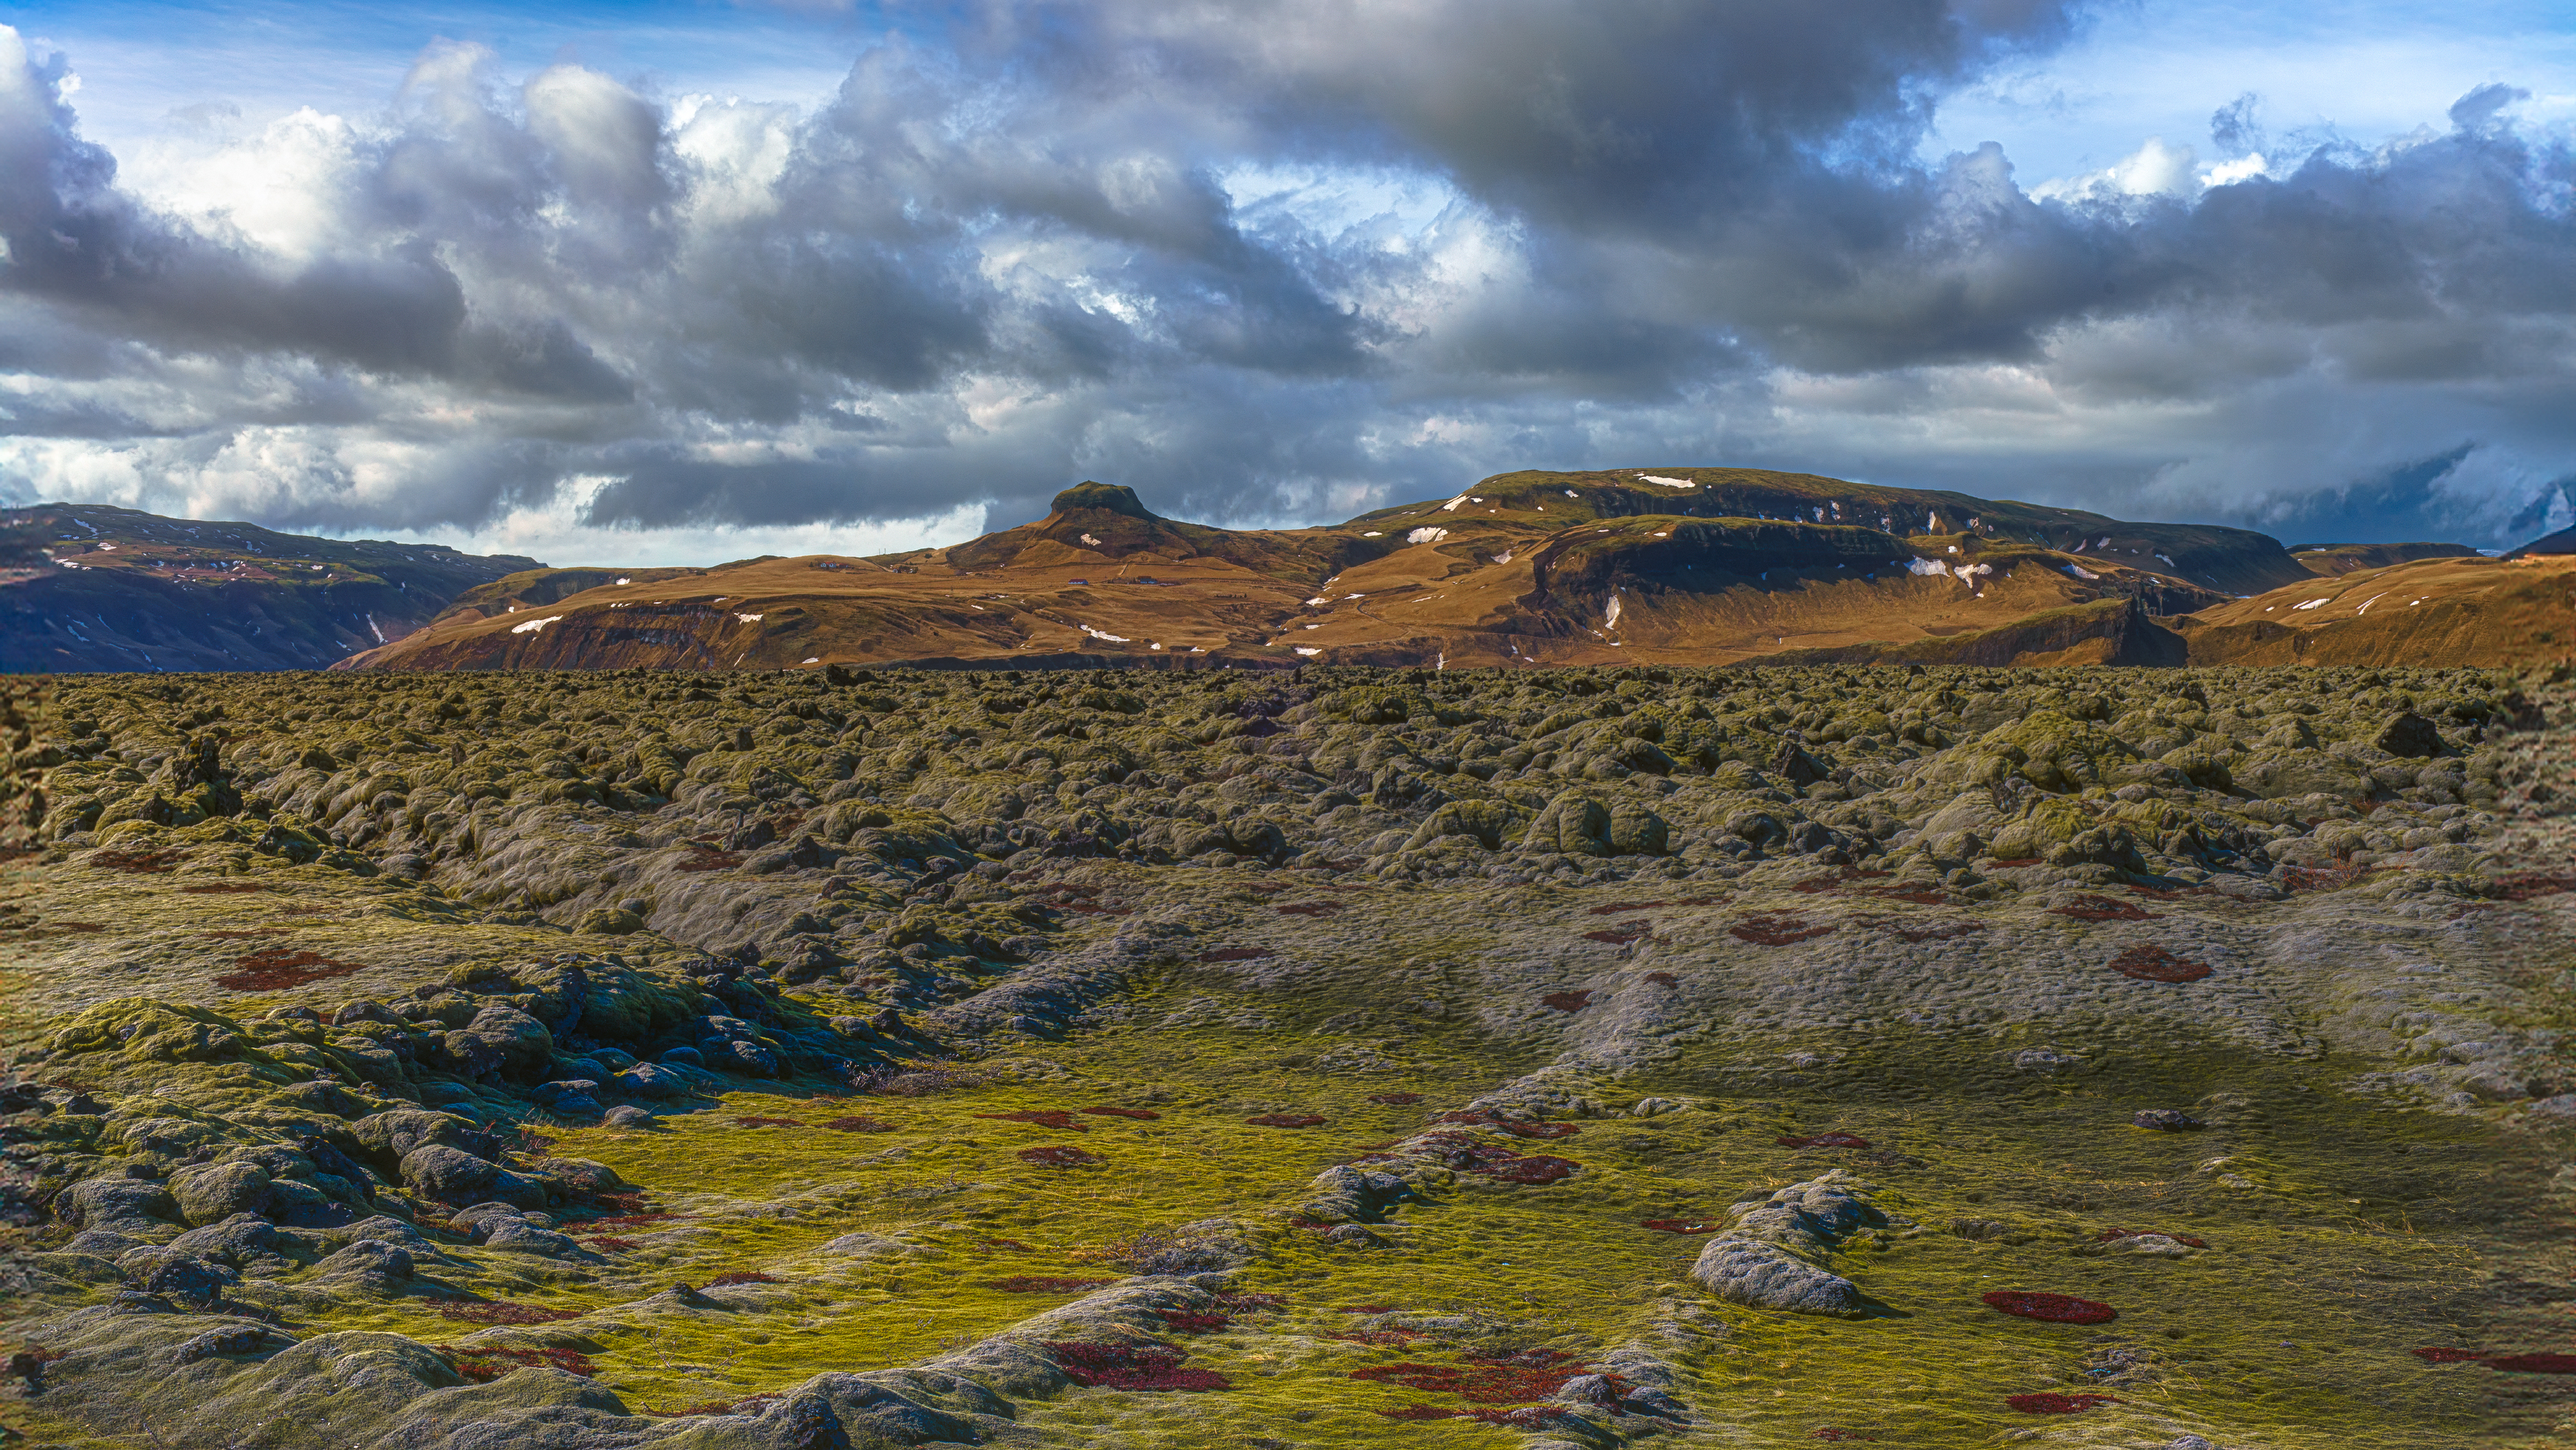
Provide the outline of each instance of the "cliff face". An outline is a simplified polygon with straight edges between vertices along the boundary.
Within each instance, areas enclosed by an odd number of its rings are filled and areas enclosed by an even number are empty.
[[[320,668],[410,634],[475,586],[539,565],[517,556],[473,557],[448,548],[377,541],[337,541],[283,534],[245,524],[170,519],[107,506],[46,505],[0,513],[0,672],[280,670]]]

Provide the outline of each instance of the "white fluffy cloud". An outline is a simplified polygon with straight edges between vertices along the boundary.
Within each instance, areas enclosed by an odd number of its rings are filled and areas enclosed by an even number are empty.
[[[1915,158],[1941,92],[2068,33],[2054,5],[1959,8],[1929,0],[1739,10],[1438,0],[1279,29],[1269,5],[1094,3],[993,12],[867,50],[821,106],[699,93],[661,99],[568,60],[513,78],[475,47],[434,45],[377,114],[199,118],[113,156],[81,136],[65,62],[0,32],[0,500],[70,497],[339,532],[393,532],[573,560],[902,547],[1031,517],[1058,486],[1088,475],[1132,484],[1167,511],[1234,522],[1301,521],[1446,491],[1498,468],[1708,458],[2307,530],[2395,517],[2501,540],[2576,471],[2576,430],[2563,407],[2576,296],[2570,147],[2498,86],[2381,149],[2264,142],[2247,99],[2213,123],[2214,160],[2159,138],[2101,170],[2023,187],[2000,147]]]

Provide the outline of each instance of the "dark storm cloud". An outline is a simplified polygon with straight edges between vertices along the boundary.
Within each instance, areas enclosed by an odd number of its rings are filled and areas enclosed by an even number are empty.
[[[2516,125],[2517,89],[2484,85],[2450,109],[2450,129],[2372,152],[2331,145],[2265,175],[2187,194],[2029,193],[1992,145],[1923,165],[1916,151],[1944,91],[2065,39],[2082,20],[2073,4],[1872,0],[1829,6],[1636,0],[1626,3],[1099,0],[978,7],[863,54],[832,101],[803,117],[745,103],[681,113],[571,64],[504,88],[470,48],[425,53],[384,127],[351,142],[343,178],[316,196],[327,240],[290,254],[158,212],[126,192],[57,92],[59,63],[30,59],[0,92],[0,353],[74,394],[29,403],[10,432],[194,440],[136,464],[175,477],[250,455],[270,522],[470,526],[575,478],[603,479],[587,514],[602,529],[915,518],[981,499],[1016,520],[1077,476],[1116,477],[1176,512],[1231,522],[1336,515],[1510,466],[1721,457],[2117,504],[2124,483],[2212,515],[2367,482],[2466,447],[2441,477],[2507,479],[2452,496],[2506,520],[2576,457],[2563,415],[2576,281],[2569,150]],[[2014,415],[1962,391],[2011,368],[2069,409],[2199,408],[2194,437],[2033,442],[1952,422]],[[1432,223],[1236,206],[1228,179],[1246,172],[1390,178],[1445,199]],[[2219,460],[2268,421],[2328,440],[2360,430],[2371,442],[2231,490]],[[2211,118],[2222,152],[2265,145],[2251,93]],[[241,363],[228,382],[188,381],[193,359]]]

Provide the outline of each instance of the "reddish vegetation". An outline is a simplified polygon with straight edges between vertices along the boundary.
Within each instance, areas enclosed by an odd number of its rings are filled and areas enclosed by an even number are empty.
[[[1350,1378],[1397,1385],[1422,1393],[1455,1394],[1475,1404],[1504,1405],[1547,1399],[1575,1377],[1593,1372],[1586,1366],[1559,1351],[1534,1350],[1507,1358],[1496,1359],[1469,1357],[1460,1366],[1408,1363],[1367,1367],[1350,1372]],[[1380,1411],[1397,1418],[1445,1418],[1449,1415]],[[1406,1411],[1431,1408],[1415,1406]]]
[[[1338,1312],[1353,1314],[1366,1314],[1371,1315],[1392,1312],[1394,1306],[1379,1304],[1364,1304],[1360,1305],[1338,1306]]]
[[[322,980],[351,975],[363,969],[359,964],[332,960],[308,951],[293,951],[283,948],[268,948],[236,958],[233,972],[214,978],[214,984],[228,990],[245,992],[286,990]]]
[[[2007,1397],[2006,1404],[2014,1410],[2026,1414],[2070,1414],[2082,1412],[2097,1405],[2121,1403],[2116,1397],[2093,1393],[2066,1394],[2055,1392],[2040,1392]]]
[[[2052,913],[2085,922],[2156,920],[2157,914],[2151,913],[2132,903],[2096,895],[2079,895],[2060,907],[2051,908]]]
[[[1073,1113],[1066,1110],[1026,1110],[1006,1113],[976,1113],[977,1118],[1028,1123],[1066,1131],[1087,1131],[1087,1126],[1077,1121]]]
[[[2107,1323],[2117,1318],[2117,1311],[2107,1304],[2054,1293],[1998,1290],[1981,1295],[1984,1303],[2002,1312],[2019,1317],[2058,1323],[2089,1324]]]
[[[1110,1285],[1115,1280],[1062,1277],[1032,1276],[1015,1276],[984,1283],[984,1287],[1007,1293],[1042,1294],[1078,1294]]]
[[[1159,1113],[1149,1110],[1115,1106],[1091,1106],[1078,1109],[1081,1113],[1100,1116],[1108,1116],[1136,1120],[1158,1120]]]
[[[1230,1381],[1214,1371],[1180,1369],[1181,1352],[1161,1345],[1138,1346],[1077,1342],[1042,1342],[1064,1374],[1077,1385],[1146,1391],[1206,1391],[1231,1389]]]
[[[1694,1219],[1657,1219],[1643,1221],[1640,1226],[1650,1230],[1680,1234],[1704,1234],[1718,1231],[1722,1226],[1720,1222]]]
[[[1201,953],[1197,959],[1203,963],[1217,963],[1267,959],[1276,955],[1272,950],[1264,948],[1222,948]]]
[[[737,1126],[745,1128],[778,1127],[792,1127],[803,1126],[799,1120],[789,1118],[756,1116],[738,1116],[733,1119]]]
[[[1873,1441],[1879,1438],[1874,1435],[1838,1427],[1821,1427],[1813,1432],[1811,1438],[1822,1441],[1846,1442],[1855,1441]]]
[[[2369,874],[2371,868],[2344,866],[2329,868],[2281,868],[2278,879],[2291,892],[2335,890],[2353,884]]]
[[[1762,913],[1750,917],[1728,928],[1729,934],[1748,943],[1767,946],[1781,946],[1816,938],[1829,934],[1835,929],[1831,926],[1814,926],[1797,916],[1785,913]]]
[[[2116,1227],[2107,1227],[2098,1235],[2097,1242],[2110,1242],[2126,1238],[2150,1236],[2162,1236],[2196,1249],[2208,1248],[2207,1242],[2194,1236],[2153,1231],[2139,1231]]]
[[[1865,1149],[1871,1146],[1868,1140],[1848,1133],[1835,1132],[1805,1137],[1784,1136],[1776,1139],[1777,1145],[1800,1149],[1828,1148],[1847,1149]]]
[[[430,1306],[444,1317],[479,1324],[534,1325],[579,1317],[579,1311],[551,1309],[503,1300],[485,1301],[433,1301]]]
[[[610,1252],[632,1252],[641,1246],[637,1241],[615,1236],[604,1235],[580,1240],[584,1247],[597,1251]]]
[[[2539,897],[2576,891],[2576,872],[2527,872],[2506,874],[2499,881],[2504,898],[2511,901],[2524,901]]]
[[[459,1375],[478,1383],[488,1383],[521,1366],[541,1366],[562,1370],[584,1378],[595,1378],[595,1366],[586,1356],[573,1350],[556,1348],[530,1349],[491,1348],[464,1349],[444,1345],[435,1347],[437,1353],[448,1359]]]
[[[1424,1094],[1410,1092],[1389,1092],[1370,1095],[1369,1101],[1383,1105],[1406,1106],[1416,1104],[1423,1100]]]
[[[1650,927],[1649,923],[1637,922],[1614,928],[1583,933],[1583,939],[1615,946],[1627,945],[1649,935]]]
[[[156,849],[134,850],[117,847],[109,847],[92,852],[86,861],[89,866],[132,874],[163,874],[169,872],[185,855],[176,849]]]
[[[1288,903],[1274,908],[1281,914],[1311,917],[1323,917],[1336,914],[1345,909],[1344,904],[1335,902]]]
[[[898,1126],[863,1116],[844,1116],[825,1121],[820,1126],[834,1131],[864,1133],[895,1132]]]
[[[2450,1347],[2419,1347],[2409,1352],[2432,1363],[2441,1364],[2464,1362],[2482,1362],[2491,1357],[2484,1352]]]
[[[1587,990],[1549,993],[1540,999],[1544,1006],[1570,1015],[1582,1011],[1592,1003],[1592,993]],[[1609,934],[1595,933],[1594,937],[1605,937]]]
[[[1034,1166],[1057,1168],[1073,1168],[1093,1166],[1100,1161],[1097,1157],[1078,1148],[1067,1146],[1045,1146],[1020,1150],[1016,1156]]]
[[[1522,1122],[1503,1120],[1492,1123],[1496,1128],[1512,1136],[1527,1139],[1553,1140],[1577,1135],[1581,1130],[1576,1124],[1560,1122]]]
[[[1196,1334],[1219,1332],[1230,1326],[1230,1316],[1223,1312],[1181,1309],[1159,1310],[1158,1315],[1168,1330],[1175,1333]]]
[[[1319,1115],[1300,1113],[1274,1113],[1256,1116],[1244,1120],[1251,1125],[1278,1128],[1304,1128],[1322,1125],[1327,1120]]]
[[[1562,1158],[1544,1155],[1532,1155],[1512,1159],[1492,1166],[1474,1170],[1501,1181],[1522,1184],[1545,1184],[1560,1181],[1578,1171],[1582,1165]]]
[[[1664,971],[1656,971],[1648,973],[1645,979],[1649,983],[1665,986],[1676,986],[1679,979],[1672,973]]]
[[[261,892],[269,888],[257,883],[232,883],[228,882],[185,886],[179,889],[185,894],[228,894]]]
[[[2491,1357],[2486,1360],[2491,1369],[2509,1372],[2553,1374],[2576,1374],[2576,1354],[2553,1352],[2536,1353]]]
[[[2180,983],[2200,980],[2212,976],[2212,969],[2202,962],[2178,957],[2163,948],[2151,945],[2140,945],[2125,950],[2109,962],[2112,969],[2129,978],[2162,983]]]

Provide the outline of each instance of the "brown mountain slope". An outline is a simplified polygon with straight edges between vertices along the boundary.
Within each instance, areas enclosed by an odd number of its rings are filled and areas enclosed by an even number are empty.
[[[2312,574],[2333,577],[2364,569],[2376,569],[2425,559],[2472,557],[2478,552],[2469,546],[2445,543],[2420,542],[2387,544],[2335,544],[2298,547],[2291,552],[2290,559]]]
[[[555,571],[497,581],[413,637],[350,661],[352,668],[784,668],[835,663],[1030,666],[1121,662],[1152,665],[1721,663],[1787,649],[1917,641],[1993,630],[2035,614],[2133,597],[2158,613],[2186,613],[2230,598],[2201,578],[2263,588],[2306,576],[2270,538],[2228,529],[2122,523],[2087,514],[1745,469],[1499,474],[1452,498],[1400,506],[1320,529],[1232,531],[1158,518],[1126,488],[1086,482],[1059,495],[1047,518],[953,546],[871,558],[758,559],[707,570]]]
[[[2199,610],[2172,623],[2188,642],[2191,664],[2374,664],[2512,666],[2561,661],[2576,653],[2576,556],[2556,555],[2507,560],[2478,557],[2443,557],[2353,572]]]

